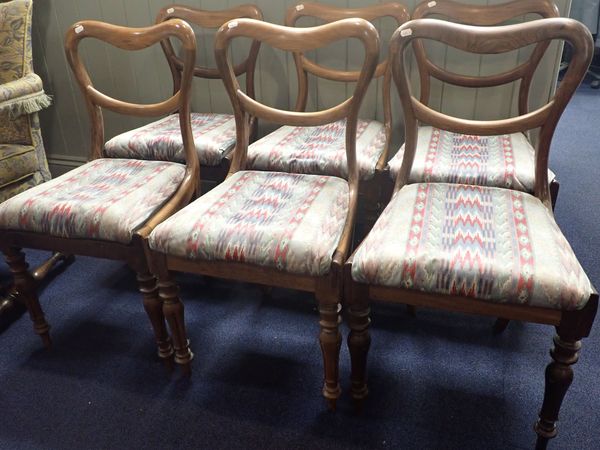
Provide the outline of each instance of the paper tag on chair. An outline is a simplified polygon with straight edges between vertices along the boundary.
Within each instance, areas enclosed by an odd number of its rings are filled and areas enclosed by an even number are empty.
[[[170,7],[172,8],[168,8],[167,11],[168,14],[171,14],[175,11],[174,8]]]
[[[81,25],[77,25],[79,26],[76,26],[74,30],[76,34],[78,34],[82,32],[83,30],[84,32],[84,27]]]
[[[304,9],[306,7],[302,4],[297,5],[295,8],[297,11],[300,11]]]
[[[435,1],[431,1],[426,5],[430,8],[434,7],[435,5],[436,7],[437,2]]]
[[[412,35],[412,29],[410,28],[406,28],[408,29],[401,30],[400,34],[403,38],[404,37]]]
[[[228,27],[229,29],[234,28],[238,26],[238,22],[235,20],[233,20],[228,23]]]

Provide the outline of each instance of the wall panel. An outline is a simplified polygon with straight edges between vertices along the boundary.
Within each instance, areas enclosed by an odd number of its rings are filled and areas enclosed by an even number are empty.
[[[44,139],[53,173],[60,173],[86,161],[89,143],[87,114],[78,89],[68,68],[63,49],[63,36],[68,26],[80,19],[97,19],[130,26],[141,26],[152,23],[159,9],[172,2],[166,0],[36,0],[34,10],[34,59],[36,70],[44,80],[46,91],[54,96],[54,105],[41,114]],[[159,46],[142,51],[132,57],[125,52],[91,41],[84,44],[82,50],[96,86],[107,93],[133,101],[148,103],[167,98],[172,92],[171,76]],[[446,86],[433,81],[430,104],[437,109],[463,117],[484,119],[506,117],[515,112],[518,89],[511,85],[490,89],[468,90]],[[262,46],[257,66],[256,89],[258,98],[270,105],[284,109],[293,108],[296,100],[297,81],[293,58],[281,51]],[[528,51],[467,59],[458,51],[435,45],[429,47],[432,59],[445,68],[462,73],[485,74],[497,72],[526,58]],[[197,111],[225,112],[232,110],[221,81],[196,80],[194,84],[192,108]],[[538,69],[531,94],[531,107],[544,103],[552,94],[561,50],[559,45],[553,45]],[[350,41],[332,45],[314,52],[310,55],[322,64],[343,69],[357,67],[363,54],[359,43]],[[353,86],[311,78],[307,109],[327,107],[342,100],[352,92]],[[362,117],[382,120],[381,80],[374,80],[361,110]],[[293,1],[256,0],[267,21],[283,24],[286,8],[297,3]],[[105,116],[107,138],[149,120],[124,118],[108,112]],[[397,148],[403,139],[402,114],[396,90],[392,87],[392,103],[395,128],[393,145]],[[198,35],[198,61],[214,64],[211,33]],[[217,9],[242,3],[238,0],[187,0],[183,2],[204,9]],[[383,55],[387,50],[387,42],[395,29],[390,20],[382,20],[375,24],[382,37]],[[362,0],[329,0],[333,5],[353,7],[370,4]],[[241,60],[249,42],[235,42],[232,54],[234,59]],[[419,88],[415,65],[411,64],[411,77],[415,96]],[[570,0],[557,0],[561,14],[566,15],[570,8]],[[260,134],[266,134],[277,125],[261,123]],[[504,0],[463,0],[479,4],[498,3]],[[404,3],[412,11],[416,0],[408,0]],[[304,19],[299,25],[308,26],[316,23]]]

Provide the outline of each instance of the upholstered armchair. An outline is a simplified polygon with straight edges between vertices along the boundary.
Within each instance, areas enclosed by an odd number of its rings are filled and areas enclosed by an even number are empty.
[[[0,203],[33,186],[50,179],[39,123],[38,111],[50,105],[51,99],[43,90],[42,80],[33,72],[31,40],[32,0],[14,0],[0,4]]]
[[[15,195],[41,183],[51,178],[47,163],[41,132],[38,111],[49,106],[51,102],[50,97],[44,93],[41,77],[33,73],[31,36],[33,0],[13,0],[6,2],[0,2],[0,203]],[[3,323],[10,323],[15,316],[10,313],[24,310],[24,306],[17,301],[18,293],[13,286],[0,300],[0,317]],[[66,259],[63,254],[55,253],[50,259],[33,271],[32,276],[37,281],[43,279],[57,262]]]

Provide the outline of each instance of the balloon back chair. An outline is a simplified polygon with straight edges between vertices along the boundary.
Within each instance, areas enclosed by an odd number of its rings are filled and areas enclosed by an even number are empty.
[[[316,127],[296,126],[284,126],[255,142],[248,149],[248,167],[257,170],[280,170],[292,172],[330,175],[347,177],[344,138],[344,120]],[[391,75],[386,58],[377,65],[374,77],[383,79],[381,86],[381,97],[384,121],[358,119],[356,151],[360,182],[359,197],[359,210],[369,217],[358,217],[358,222],[374,223],[379,210],[381,177],[388,161],[392,126],[392,117],[390,95]],[[294,27],[302,17],[314,18],[326,23],[347,18],[358,17],[372,22],[378,19],[391,18],[398,26],[409,20],[410,16],[405,6],[398,3],[384,3],[356,8],[343,8],[308,2],[289,7],[285,19],[285,26]],[[322,79],[348,83],[357,82],[361,71],[335,69],[311,60],[305,52],[293,52],[298,82],[295,111],[306,111],[309,89],[309,74]]]
[[[156,224],[190,201],[198,182],[198,161],[194,149],[190,123],[190,93],[196,46],[193,30],[182,20],[170,20],[158,25],[145,28],[127,28],[94,21],[79,21],[66,32],[65,47],[68,61],[83,94],[91,121],[91,161],[59,177],[21,193],[0,205],[0,250],[4,253],[18,290],[24,298],[36,331],[46,345],[50,345],[49,327],[39,303],[32,277],[27,270],[28,266],[21,248],[59,250],[69,254],[85,255],[124,261],[136,272],[145,307],[154,328],[161,358],[172,359],[173,350],[166,329],[154,278],[148,270],[142,244]],[[168,37],[178,38],[182,43],[184,54],[183,73],[179,89],[167,100],[154,104],[134,104],[109,97],[95,88],[80,58],[78,46],[83,39],[94,38],[125,50],[140,50]],[[177,110],[186,154],[186,165],[173,162],[102,158],[102,150],[104,142],[103,108],[126,115],[149,116],[164,115]]]
[[[321,346],[325,369],[325,383],[323,394],[333,408],[340,393],[338,378],[338,360],[341,337],[338,329],[342,283],[342,266],[349,253],[357,199],[358,173],[355,152],[358,110],[376,66],[379,49],[379,37],[371,23],[355,17],[312,28],[298,29],[247,19],[233,20],[222,26],[215,36],[215,56],[235,112],[237,140],[229,176],[224,182],[195,201],[155,229],[149,238],[151,271],[158,277],[160,296],[167,302],[179,302],[176,285],[169,274],[169,270],[189,272],[229,279],[314,292],[318,302]],[[360,40],[365,50],[364,62],[353,95],[330,109],[314,112],[287,111],[270,107],[251,98],[240,89],[228,53],[230,42],[237,37],[257,39],[270,46],[291,52],[307,51],[339,40],[354,38]],[[282,171],[255,171],[246,169],[250,116],[276,123],[297,126],[316,126],[347,119],[345,136],[348,177],[290,173]],[[187,340],[182,311],[180,311],[177,333],[173,334],[177,362],[188,367],[192,357]]]
[[[105,145],[105,155],[108,157],[185,162],[185,152],[179,129],[178,114],[172,114],[149,124],[113,137]],[[195,146],[202,171],[202,182],[212,184],[222,182],[228,171],[236,137],[235,122],[233,115],[208,112],[192,112],[191,123]],[[216,29],[229,20],[239,18],[249,18],[262,20],[262,12],[254,5],[247,4],[233,7],[229,9],[212,11],[197,9],[181,5],[164,6],[157,15],[156,23],[178,18],[204,29]],[[260,45],[258,41],[253,41],[246,58],[240,63],[236,65],[234,71],[237,77],[245,74],[246,89],[249,95],[254,98],[254,79],[256,62]],[[184,64],[170,40],[166,39],[160,43],[173,76],[174,93],[180,89]],[[220,79],[221,75],[215,67],[196,65],[194,72],[195,77],[207,79]],[[251,118],[251,135],[255,137],[257,124],[255,119]]]
[[[552,18],[527,23],[490,28],[469,26],[431,19],[415,20],[403,25],[393,35],[390,48],[393,76],[399,92],[405,116],[406,148],[392,198],[371,232],[345,265],[345,298],[351,331],[348,340],[352,363],[352,394],[359,402],[367,396],[366,359],[369,346],[369,299],[423,306],[439,309],[485,315],[552,325],[556,327],[552,360],[546,370],[546,387],[543,404],[535,428],[540,449],[555,435],[559,409],[573,376],[572,365],[577,361],[582,338],[588,336],[597,310],[599,297],[553,217],[548,182],[548,159],[551,140],[560,116],[582,79],[591,60],[593,44],[589,31],[580,23],[570,19]],[[417,39],[430,39],[475,54],[495,54],[554,39],[566,40],[573,48],[573,61],[553,98],[543,107],[514,118],[490,121],[471,121],[448,116],[431,109],[411,94],[404,58],[405,49]],[[520,132],[539,127],[540,135],[536,150],[534,194],[495,187],[442,183],[411,182],[411,172],[420,137],[418,121],[457,133],[474,132],[483,136]]]
[[[534,193],[534,146],[524,133],[511,133],[500,136],[479,136],[474,129],[465,128],[464,133],[455,133],[425,124],[419,128],[420,138],[410,178],[411,182],[437,182],[460,183],[509,188],[530,193]],[[549,46],[549,42],[538,42],[528,58],[518,66],[504,73],[487,76],[460,75],[441,67],[429,58],[423,42],[417,40],[412,43],[419,73],[421,103],[428,105],[431,95],[431,77],[448,84],[470,88],[490,88],[518,81],[518,115],[526,115],[529,109],[529,96],[534,73]],[[493,5],[476,5],[459,3],[451,0],[440,0],[435,2],[425,1],[416,6],[411,19],[417,19],[440,16],[462,24],[480,26],[497,26],[528,14],[544,18],[560,17],[556,4],[549,0],[519,0]],[[389,162],[388,195],[400,169],[405,146],[403,146]],[[554,174],[549,172],[550,188],[553,206],[558,194],[559,184]]]

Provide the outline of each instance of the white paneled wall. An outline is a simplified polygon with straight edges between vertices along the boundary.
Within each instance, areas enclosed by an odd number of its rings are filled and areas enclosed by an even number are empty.
[[[77,20],[94,19],[130,26],[143,26],[153,23],[158,9],[173,2],[165,0],[35,0],[33,37],[35,69],[44,80],[46,91],[54,96],[54,105],[41,114],[44,141],[51,166],[56,174],[83,163],[87,158],[89,137],[87,113],[78,88],[69,70],[63,49],[64,31]],[[131,101],[150,103],[166,98],[172,91],[171,76],[159,46],[132,54],[87,39],[81,49],[96,87],[111,95]],[[506,117],[515,111],[517,90],[513,85],[478,90],[444,86],[434,81],[432,87],[431,105],[443,111],[463,117],[484,119]],[[293,108],[296,97],[296,75],[292,56],[263,45],[259,57],[256,80],[258,98],[270,105],[282,108]],[[446,68],[460,73],[483,74],[503,71],[527,56],[527,50],[500,55],[467,58],[457,50],[436,46],[432,48],[434,60]],[[560,54],[559,45],[553,44],[539,67],[531,94],[531,105],[543,104],[552,95]],[[193,110],[222,112],[231,110],[223,85],[219,80],[196,80],[194,87]],[[362,53],[359,42],[340,42],[314,52],[313,57],[320,63],[338,68],[352,68],[361,62]],[[351,86],[324,80],[311,79],[308,108],[322,108],[340,101],[351,93]],[[283,24],[286,9],[297,1],[255,0],[268,22]],[[362,109],[362,117],[382,119],[381,85],[379,80],[372,83]],[[105,116],[107,138],[143,123],[149,119],[126,118],[107,112]],[[183,0],[185,4],[204,9],[220,9],[238,4],[241,0]],[[198,34],[199,61],[213,62],[211,34]],[[395,145],[401,143],[402,121],[399,101],[393,88],[393,113],[396,126]],[[387,49],[387,42],[395,28],[391,20],[385,19],[375,23],[382,37],[383,54]],[[371,4],[363,0],[328,0],[329,4],[351,7]],[[240,60],[248,43],[241,42],[234,48],[233,57]],[[567,15],[571,0],[557,0],[562,15]],[[501,3],[506,0],[469,0],[470,3],[483,4]],[[261,136],[275,127],[269,124],[261,124]],[[416,0],[408,0],[404,2],[411,11]],[[302,19],[300,26],[309,26],[316,23]],[[417,78],[412,76],[418,90]]]

